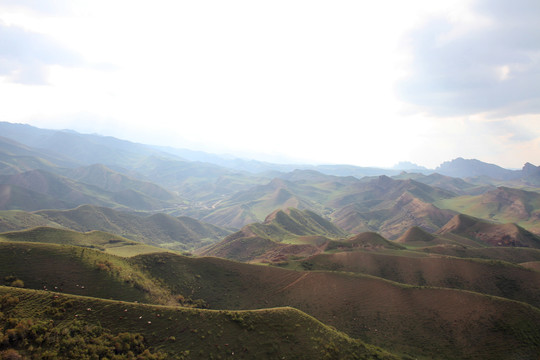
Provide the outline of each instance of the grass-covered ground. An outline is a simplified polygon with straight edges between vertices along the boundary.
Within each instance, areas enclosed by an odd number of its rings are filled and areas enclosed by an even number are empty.
[[[332,329],[300,311],[290,308],[282,308],[248,311],[219,311],[148,305],[106,300],[39,291],[0,287],[0,326],[1,334],[0,354],[16,353],[46,359],[231,359],[391,359],[396,358],[386,352],[364,344]]]

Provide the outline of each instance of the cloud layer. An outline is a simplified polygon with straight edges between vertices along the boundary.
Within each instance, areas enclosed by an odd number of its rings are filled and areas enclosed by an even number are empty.
[[[510,2],[502,0],[482,0],[474,2],[471,9],[473,16],[465,21],[459,21],[445,17],[434,18],[408,35],[413,58],[408,77],[397,85],[397,93],[403,100],[417,105],[422,109],[434,115],[464,115],[489,112],[494,116],[504,116],[540,112],[540,39],[540,3],[536,0],[519,0]]]
[[[47,84],[47,66],[53,65],[70,66],[82,65],[83,61],[77,54],[65,48],[58,44],[53,40],[44,35],[28,31],[19,27],[0,25],[0,76],[6,76],[9,81],[17,83],[37,85]]]

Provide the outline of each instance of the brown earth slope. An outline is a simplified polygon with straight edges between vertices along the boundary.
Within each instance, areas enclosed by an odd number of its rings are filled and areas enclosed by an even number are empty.
[[[138,256],[135,260],[155,277],[160,278],[170,287],[172,292],[191,293],[194,297],[204,299],[212,309],[251,309],[278,306],[292,306],[304,311],[352,336],[397,352],[432,358],[458,359],[475,358],[505,359],[510,358],[533,358],[540,355],[540,310],[522,303],[459,290],[432,288],[409,287],[370,276],[327,272],[298,272],[267,266],[256,266],[214,258],[189,258],[166,254]]]

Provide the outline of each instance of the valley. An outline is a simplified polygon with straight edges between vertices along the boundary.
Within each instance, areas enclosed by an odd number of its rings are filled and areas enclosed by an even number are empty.
[[[115,359],[287,358],[306,359],[529,359],[540,357],[540,167],[528,163],[520,170],[509,170],[472,159],[453,159],[434,169],[393,170],[337,165],[272,164],[144,145],[109,137],[43,129],[0,122],[0,357],[9,352],[30,358],[46,351],[54,358],[105,356]],[[63,342],[57,339],[63,334],[70,334]]]

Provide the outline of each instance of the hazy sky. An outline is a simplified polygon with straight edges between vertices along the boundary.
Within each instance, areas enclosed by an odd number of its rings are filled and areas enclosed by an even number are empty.
[[[411,161],[431,168],[457,157],[478,159],[508,167],[520,167],[527,161],[540,166],[540,0],[430,1],[426,0],[390,1],[202,0],[198,1],[32,0],[0,0],[0,121],[19,122],[47,128],[70,128],[82,132],[99,133],[145,143],[167,145],[274,160],[287,157],[314,163],[345,163],[366,166],[391,166],[400,161]]]

